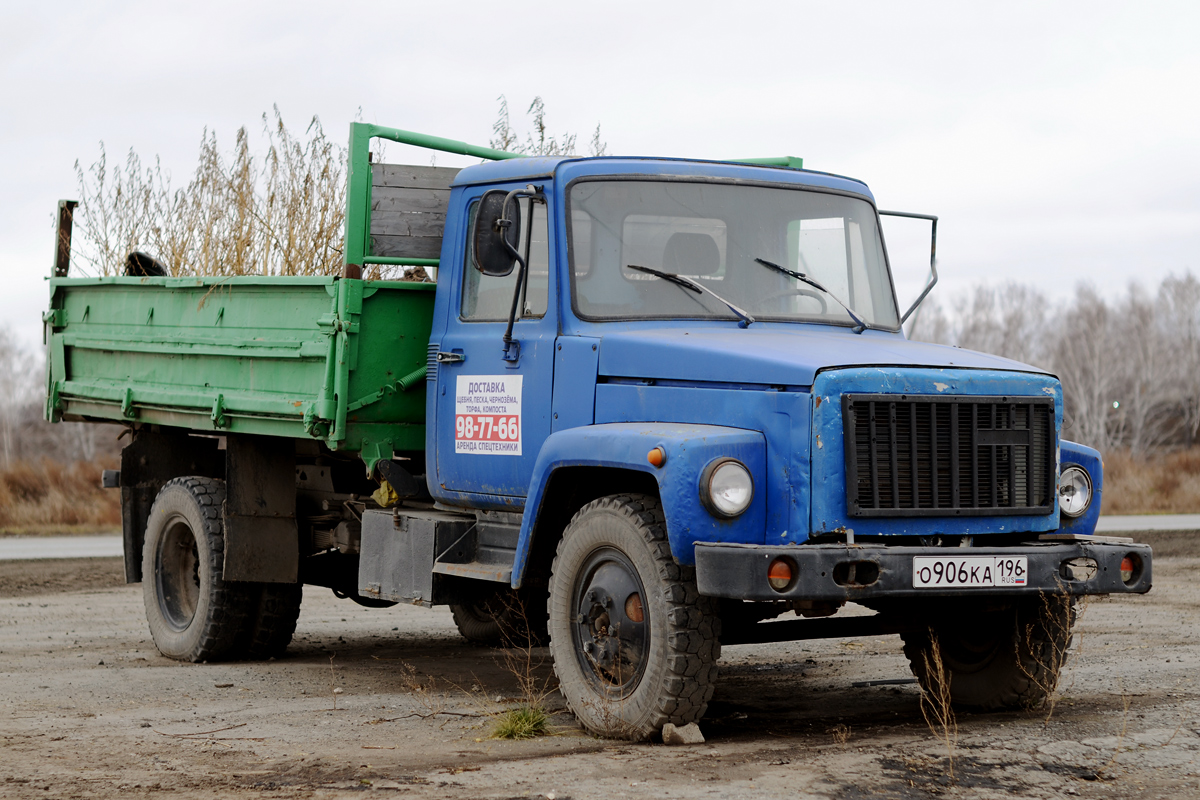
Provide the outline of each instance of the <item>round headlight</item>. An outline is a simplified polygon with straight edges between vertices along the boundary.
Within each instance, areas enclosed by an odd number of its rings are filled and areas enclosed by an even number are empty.
[[[739,461],[727,458],[714,461],[706,467],[701,477],[701,498],[707,508],[717,516],[731,518],[741,514],[749,507],[753,497],[753,480],[747,468]]]
[[[1092,485],[1088,473],[1083,469],[1077,466],[1071,466],[1062,470],[1058,484],[1058,499],[1061,512],[1070,517],[1077,517],[1083,514],[1089,507],[1092,499]]]

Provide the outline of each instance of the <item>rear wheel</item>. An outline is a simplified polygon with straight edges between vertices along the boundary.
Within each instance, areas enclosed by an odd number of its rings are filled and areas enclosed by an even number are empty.
[[[254,660],[263,660],[282,656],[290,643],[294,634],[301,606],[302,586],[298,584],[260,583],[252,585],[251,594],[257,596],[257,606],[247,621],[247,630],[240,644],[238,655]]]
[[[904,650],[914,674],[926,691],[936,694],[939,684],[937,664],[940,659],[943,674],[948,678],[950,699],[958,707],[983,711],[1037,707],[1055,691],[1072,637],[1071,630],[1074,620],[1074,605],[1065,598],[1048,597],[1023,602],[1003,610],[956,614],[953,618],[940,621],[921,631],[903,634]]]
[[[154,643],[162,654],[173,659],[195,662],[220,659],[235,654],[240,636],[245,629],[251,596],[245,585],[225,582],[223,578],[224,541],[221,509],[225,496],[224,482],[202,477],[183,477],[168,482],[158,494],[148,519],[143,552],[143,594],[148,623]]]
[[[713,600],[697,593],[693,568],[676,564],[671,554],[659,500],[646,495],[617,495],[596,500],[583,507],[570,522],[559,545],[550,580],[550,646],[562,694],[581,723],[596,735],[646,740],[668,723],[683,724],[700,720],[713,693],[717,671],[720,625]]]
[[[530,591],[502,588],[496,591],[483,593],[471,602],[450,605],[454,621],[461,635],[470,642],[485,646],[501,646],[507,644],[522,646],[527,644],[540,645],[547,641],[545,591]]]

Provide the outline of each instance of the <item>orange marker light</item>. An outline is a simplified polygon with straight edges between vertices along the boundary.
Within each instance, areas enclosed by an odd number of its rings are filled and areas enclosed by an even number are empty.
[[[1122,561],[1120,567],[1121,578],[1124,583],[1129,583],[1132,579],[1135,568],[1133,559],[1127,556]]]
[[[662,467],[666,460],[666,454],[662,447],[656,447],[648,452],[647,457],[648,462],[653,466],[658,468]]]
[[[791,563],[785,559],[778,558],[770,563],[768,570],[768,582],[771,587],[778,591],[783,591],[791,584],[793,577],[793,572]]]

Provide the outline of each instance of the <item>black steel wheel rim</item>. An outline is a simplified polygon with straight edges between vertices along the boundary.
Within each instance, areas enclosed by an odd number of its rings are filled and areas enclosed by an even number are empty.
[[[181,516],[175,516],[167,521],[164,533],[160,538],[155,556],[155,578],[159,608],[169,627],[178,632],[186,630],[194,618],[199,602],[200,590],[198,546],[195,535],[187,521]]]
[[[588,556],[573,585],[571,599],[571,630],[575,654],[585,676],[594,689],[612,699],[626,698],[635,691],[645,671],[650,652],[651,628],[645,590],[637,571],[630,559],[617,548],[603,547]]]

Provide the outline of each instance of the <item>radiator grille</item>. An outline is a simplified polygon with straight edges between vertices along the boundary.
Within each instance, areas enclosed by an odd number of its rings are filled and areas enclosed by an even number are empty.
[[[1056,445],[1053,398],[1026,397],[962,397],[850,394],[842,396],[849,516],[925,516],[1047,514],[1053,512]]]

